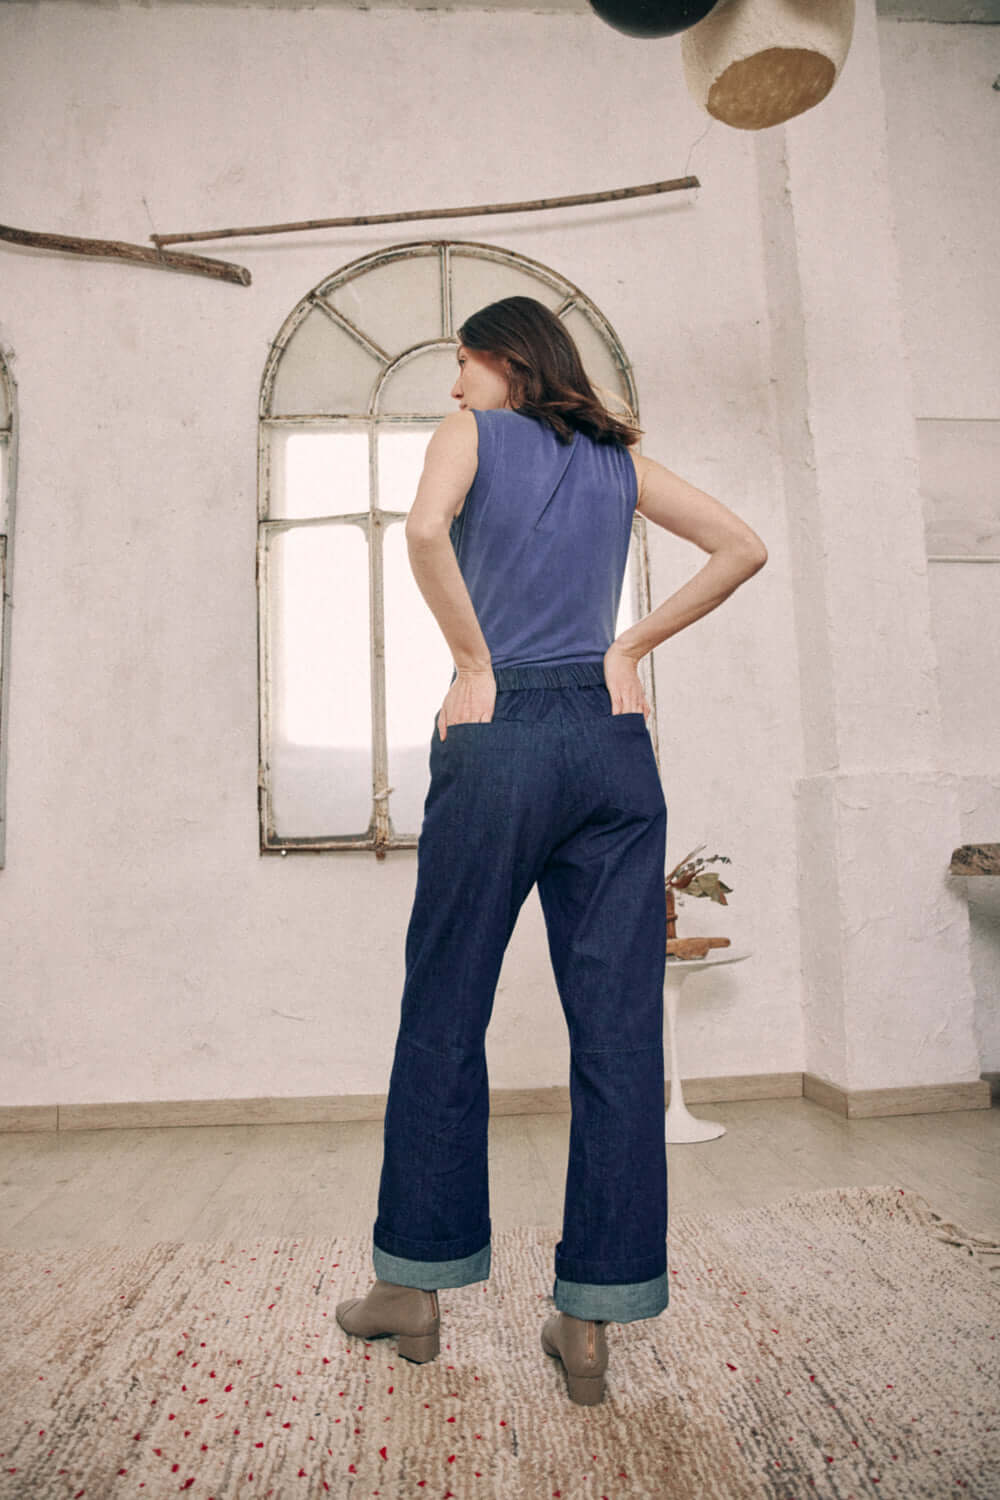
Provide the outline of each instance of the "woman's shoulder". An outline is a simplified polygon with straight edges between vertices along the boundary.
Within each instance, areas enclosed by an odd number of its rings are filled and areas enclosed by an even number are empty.
[[[482,414],[499,423],[513,427],[522,426],[525,430],[536,429],[542,429],[547,425],[538,418],[513,408],[504,407],[492,409]]]
[[[511,444],[515,447],[529,447],[539,444],[546,446],[556,437],[549,424],[536,417],[511,408],[492,408],[475,412],[480,434],[507,449]]]

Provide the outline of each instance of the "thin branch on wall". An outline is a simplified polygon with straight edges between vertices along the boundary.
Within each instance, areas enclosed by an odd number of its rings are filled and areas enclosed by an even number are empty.
[[[353,227],[419,220],[465,217],[542,210],[610,202],[699,187],[701,182],[694,175],[676,179],[605,191],[500,204],[493,204],[381,214],[352,216],[266,225],[235,227],[186,233],[152,234],[149,239],[158,246],[214,239],[294,232],[325,228]]]
[[[480,216],[588,205],[625,200],[699,187],[701,182],[693,175],[675,179],[604,191],[515,202],[333,218],[182,233],[149,235],[155,249],[127,242],[31,231],[0,225],[0,240],[32,247],[89,256],[119,259],[192,274],[198,274],[246,286],[252,282],[249,270],[235,264],[183,252],[164,251],[164,245],[214,239],[304,231],[325,228],[353,227],[421,220]]]
[[[79,255],[119,259],[171,270],[203,275],[247,286],[251,281],[250,271],[238,265],[184,252],[168,252],[126,242],[30,231],[0,225],[0,240],[36,248],[67,252]]]

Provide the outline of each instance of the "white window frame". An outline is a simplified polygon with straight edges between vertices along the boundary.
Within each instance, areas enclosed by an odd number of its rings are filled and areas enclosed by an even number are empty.
[[[0,423],[0,463],[3,467],[5,502],[0,518],[0,869],[5,867],[6,829],[6,778],[9,713],[10,646],[12,610],[11,591],[17,455],[17,420],[16,387],[11,371],[7,352],[0,348],[0,378],[7,415]]]
[[[452,319],[452,262],[457,255],[490,260],[537,279],[560,294],[554,310],[560,318],[577,308],[604,342],[618,370],[628,406],[638,422],[638,402],[633,372],[620,340],[605,317],[581,290],[549,267],[511,251],[470,241],[424,241],[399,245],[363,256],[323,280],[296,305],[273,341],[262,379],[259,404],[257,580],[258,590],[259,746],[258,795],[261,853],[314,852],[328,850],[370,850],[381,860],[388,849],[416,847],[417,835],[395,833],[387,806],[388,758],[385,705],[385,660],[382,539],[386,522],[403,519],[405,514],[378,509],[377,439],[379,428],[393,424],[437,426],[441,416],[378,412],[378,395],[385,382],[407,361],[435,347],[454,347],[457,341]],[[369,827],[363,835],[292,836],[280,834],[274,826],[270,765],[271,654],[269,637],[270,599],[267,544],[274,532],[318,523],[360,524],[368,537],[371,614],[369,619],[372,728],[372,807]],[[277,429],[339,426],[366,424],[369,435],[369,514],[290,520],[271,517],[271,434]],[[275,383],[282,357],[301,322],[317,308],[384,366],[373,387],[361,394],[355,410],[276,415],[272,408]],[[386,354],[327,299],[348,281],[396,261],[431,254],[439,259],[442,313],[441,333],[394,356]],[[637,619],[650,611],[648,552],[645,520],[635,513],[631,544],[634,605]],[[653,709],[649,728],[659,760],[651,653],[640,664],[640,676]]]

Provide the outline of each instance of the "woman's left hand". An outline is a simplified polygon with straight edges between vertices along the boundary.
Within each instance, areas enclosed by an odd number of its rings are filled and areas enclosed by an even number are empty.
[[[639,677],[637,661],[612,643],[604,657],[604,670],[605,682],[611,699],[612,715],[634,712],[639,712],[648,717],[651,708]]]
[[[490,667],[482,669],[459,669],[456,679],[451,685],[438,715],[437,721],[439,734],[442,742],[447,738],[447,724],[492,721],[496,695],[494,670]]]

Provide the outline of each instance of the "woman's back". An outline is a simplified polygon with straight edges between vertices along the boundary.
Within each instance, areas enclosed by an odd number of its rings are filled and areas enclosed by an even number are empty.
[[[475,410],[480,457],[476,477],[451,528],[452,543],[495,668],[533,663],[601,661],[613,638],[637,497],[636,471],[628,450],[620,443],[596,443],[580,431],[565,445],[547,424],[509,409]]]

